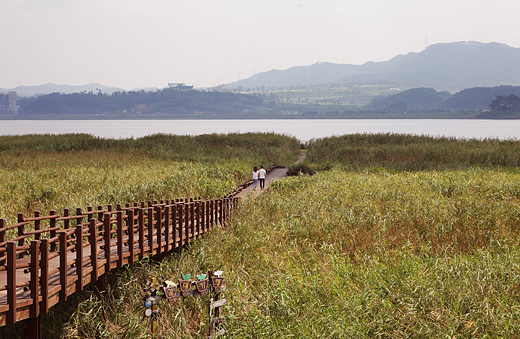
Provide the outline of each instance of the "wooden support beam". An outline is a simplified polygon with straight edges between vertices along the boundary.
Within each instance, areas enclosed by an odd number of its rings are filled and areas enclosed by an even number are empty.
[[[83,225],[77,225],[76,228],[76,272],[77,276],[76,287],[76,292],[83,290]]]
[[[40,266],[40,241],[36,240],[31,240],[31,248],[30,257],[31,255],[30,272],[31,277],[30,284],[30,291],[31,295],[32,303],[30,310],[30,318],[35,318],[39,316],[40,311],[39,306],[40,306],[39,293]]]
[[[105,263],[105,274],[109,273],[111,269],[111,232],[112,228],[111,219],[111,214],[109,213],[105,213],[104,218],[104,241]]]
[[[23,333],[23,337],[21,338],[28,339],[41,339],[42,335],[41,326],[41,316],[36,316],[38,317],[24,319],[22,322]]]
[[[40,266],[41,274],[40,281],[41,299],[40,314],[44,314],[48,313],[48,311],[51,305],[49,305],[49,239],[41,239],[40,250],[41,255]]]
[[[7,243],[7,300],[9,307],[7,318],[7,324],[12,324],[16,323],[17,319],[17,312],[16,289],[16,279],[17,281],[16,272],[16,242],[11,241]]]

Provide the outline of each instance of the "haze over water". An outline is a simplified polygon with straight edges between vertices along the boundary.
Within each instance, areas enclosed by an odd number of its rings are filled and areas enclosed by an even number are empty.
[[[421,119],[398,120],[380,119],[316,119],[306,120],[300,119],[288,120],[276,119],[274,120],[96,120],[40,120],[36,121],[20,120],[0,121],[0,135],[49,134],[84,133],[106,138],[136,138],[158,133],[185,135],[195,135],[217,133],[273,132],[293,136],[302,141],[336,135],[359,133],[397,133],[464,138],[477,138],[520,139],[520,120],[463,120],[441,119],[437,120]]]

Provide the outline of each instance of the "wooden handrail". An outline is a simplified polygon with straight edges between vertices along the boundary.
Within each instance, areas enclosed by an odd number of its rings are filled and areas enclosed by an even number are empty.
[[[0,294],[4,294],[9,307],[0,312],[0,326],[11,324],[23,319],[34,318],[46,313],[51,306],[58,302],[67,300],[68,296],[83,289],[86,284],[104,279],[104,274],[115,268],[119,268],[151,255],[160,260],[164,253],[188,244],[211,230],[218,224],[223,224],[229,216],[230,209],[236,206],[237,197],[216,200],[204,201],[199,198],[172,199],[150,202],[136,202],[125,207],[118,205],[115,209],[110,205],[105,208],[98,206],[97,211],[88,206],[88,212],[76,208],[76,215],[72,216],[67,208],[60,216],[53,210],[48,216],[42,216],[36,211],[34,217],[26,218],[22,213],[18,213],[18,222],[8,226],[4,218],[0,220],[0,273],[6,276],[6,285],[0,285]],[[6,238],[6,230],[18,229],[12,240]],[[34,229],[26,229],[29,225],[34,225]]]

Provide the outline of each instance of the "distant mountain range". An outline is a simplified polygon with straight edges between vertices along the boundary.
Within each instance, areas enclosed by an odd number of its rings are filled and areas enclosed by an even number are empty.
[[[520,48],[515,48],[501,43],[457,42],[455,43],[440,43],[429,46],[421,52],[397,56],[388,61],[380,62],[368,62],[362,65],[319,63],[313,65],[292,67],[286,70],[273,70],[257,74],[249,78],[228,84],[225,87],[235,88],[240,86],[246,88],[305,86],[320,85],[333,83],[340,84],[392,84],[409,87],[430,87],[442,90],[457,91],[465,88],[478,87],[491,87],[503,85],[520,85]]]
[[[92,91],[96,94],[99,90],[107,94],[111,94],[115,92],[120,92],[124,91],[124,89],[113,87],[105,86],[97,83],[93,83],[84,85],[59,85],[51,83],[47,83],[47,84],[35,86],[19,86],[14,88],[8,89],[4,89],[0,88],[0,92],[6,93],[9,91],[16,91],[18,96],[32,96],[38,94],[63,93],[66,94],[86,92]],[[133,91],[142,90],[149,91],[153,91],[159,88],[153,87],[155,88],[143,88],[133,89]]]
[[[233,89],[238,87],[249,88],[276,88],[338,84],[350,85],[361,84],[382,84],[405,88],[416,88],[427,87],[442,91],[456,92],[466,88],[506,86],[520,86],[520,49],[498,43],[457,42],[433,44],[420,52],[397,56],[385,62],[368,62],[362,65],[323,63],[318,63],[308,66],[298,66],[283,70],[273,70],[256,74],[249,78],[224,85],[224,88]],[[106,86],[96,83],[78,86],[49,84],[38,86],[20,86],[9,89],[0,89],[0,92],[16,91],[19,96],[31,96],[37,94],[62,93],[64,94],[101,91],[107,94],[125,91],[120,88]],[[139,88],[134,90],[154,91],[159,88]]]

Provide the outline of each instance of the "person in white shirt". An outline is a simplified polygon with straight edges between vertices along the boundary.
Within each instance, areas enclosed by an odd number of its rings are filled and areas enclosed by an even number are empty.
[[[265,187],[265,180],[266,172],[262,165],[261,167],[260,165],[260,169],[258,175],[259,177],[260,187],[262,191]]]
[[[256,190],[258,179],[259,172],[257,166],[255,166],[253,171],[252,173],[253,185],[253,189]]]

